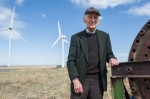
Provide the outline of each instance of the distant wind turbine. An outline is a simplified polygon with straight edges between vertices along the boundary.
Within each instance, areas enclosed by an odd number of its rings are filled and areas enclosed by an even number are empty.
[[[66,39],[65,41],[66,36],[61,34],[60,25],[58,20],[58,24],[59,36],[57,40],[56,40],[52,46],[53,49],[54,45],[58,42],[58,40],[62,39],[62,67],[64,67],[64,42],[69,43]]]
[[[15,5],[13,11],[12,15],[11,22],[9,27],[4,29],[1,29],[0,32],[4,31],[9,30],[9,44],[8,57],[8,66],[10,66],[10,56],[11,42],[11,32],[13,32],[23,40],[27,43],[29,43],[19,35],[12,27],[14,17]]]

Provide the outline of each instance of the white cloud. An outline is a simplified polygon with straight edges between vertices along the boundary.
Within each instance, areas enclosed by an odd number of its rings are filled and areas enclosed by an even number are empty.
[[[23,5],[21,4],[25,1],[23,0],[16,0],[16,4],[19,5]]]
[[[122,56],[128,56],[128,54],[126,53],[119,53],[115,55]]]
[[[127,13],[139,16],[150,16],[150,2],[148,3],[147,3],[139,7],[133,7],[128,10]]]
[[[46,16],[45,14],[41,14],[41,15],[44,19]]]
[[[6,7],[2,6],[0,8],[0,30],[5,29],[3,28],[8,28],[10,24],[12,16],[12,10],[14,9],[10,9]],[[14,20],[12,26],[15,31],[20,34],[19,29],[24,28],[25,24],[25,23],[19,20],[17,20],[18,14],[15,13],[14,16]],[[0,32],[0,36],[7,39],[9,38],[9,31],[8,30],[6,31],[2,31]],[[12,39],[19,39],[17,35],[12,32],[11,31],[12,35]]]
[[[115,55],[120,62],[127,62],[128,60],[128,55],[130,54],[124,53],[119,53]]]
[[[109,7],[113,7],[112,8],[119,5],[123,5],[132,3],[136,2],[140,2],[142,0],[71,0],[71,2],[76,4],[77,5],[85,7],[93,6],[101,9],[105,9]]]
[[[104,19],[102,18],[104,17],[100,16],[100,20]]]
[[[11,21],[7,19],[11,19],[11,14],[12,14],[11,10],[5,7],[0,7],[0,26],[6,26],[8,23],[8,21]]]
[[[11,32],[11,39],[13,39],[17,40],[21,39],[18,35],[17,37],[17,33],[16,35],[13,31],[10,32],[9,30],[5,30],[7,31],[4,31],[0,33],[0,37],[4,38],[5,39],[9,39],[10,34]],[[19,31],[14,30],[16,31],[15,32],[19,33]],[[21,34],[19,34],[19,35],[20,35]]]

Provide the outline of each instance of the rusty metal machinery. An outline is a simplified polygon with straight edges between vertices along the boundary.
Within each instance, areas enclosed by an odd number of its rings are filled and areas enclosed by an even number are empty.
[[[119,66],[113,67],[112,67],[111,71],[112,69],[111,85],[112,83],[112,98],[115,99],[131,99],[131,97],[126,98],[125,91],[126,91],[124,85],[123,79],[126,78],[128,78],[129,83],[131,92],[132,92],[132,99],[150,99],[150,21],[149,19],[139,32],[136,37],[134,41],[130,50],[129,56],[128,58],[128,62],[120,63]]]

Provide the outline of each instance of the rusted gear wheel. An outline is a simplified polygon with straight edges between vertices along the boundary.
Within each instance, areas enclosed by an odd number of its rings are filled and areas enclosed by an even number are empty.
[[[134,41],[130,50],[129,56],[128,59],[129,62],[133,62],[146,61],[150,61],[150,19],[143,27],[139,32],[136,37]],[[132,94],[133,94],[134,98],[135,99],[150,99],[150,78],[140,78],[136,77],[138,78],[130,78],[128,79],[129,81],[130,86]],[[144,71],[149,71],[150,73],[150,70],[146,70]]]

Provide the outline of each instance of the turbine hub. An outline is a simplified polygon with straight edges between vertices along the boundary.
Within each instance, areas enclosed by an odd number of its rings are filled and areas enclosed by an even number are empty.
[[[62,38],[66,38],[66,36],[59,36]]]
[[[9,26],[9,30],[12,30],[11,26],[10,28]]]

